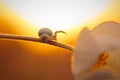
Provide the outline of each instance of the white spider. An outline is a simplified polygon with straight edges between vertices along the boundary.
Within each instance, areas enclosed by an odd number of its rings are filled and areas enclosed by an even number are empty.
[[[66,35],[66,32],[62,31],[55,31],[55,33],[54,33],[48,28],[43,28],[39,30],[38,34],[42,41],[46,42],[53,41],[57,41],[57,33],[65,33]]]

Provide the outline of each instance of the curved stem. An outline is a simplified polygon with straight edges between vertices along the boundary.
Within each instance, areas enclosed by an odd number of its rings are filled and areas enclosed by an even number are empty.
[[[68,50],[73,51],[73,47],[70,46],[62,43],[52,41],[46,42],[42,41],[41,38],[32,37],[19,35],[10,34],[6,34],[0,33],[0,38],[11,39],[22,40],[31,41],[44,43],[52,45],[63,48]]]

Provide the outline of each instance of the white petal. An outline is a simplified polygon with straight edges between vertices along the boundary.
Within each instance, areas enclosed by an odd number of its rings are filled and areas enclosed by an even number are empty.
[[[91,73],[90,74],[85,76],[84,80],[119,80],[117,79],[116,79],[112,72],[108,70],[100,70],[102,69],[95,71]]]
[[[74,52],[73,57],[74,58],[72,66],[73,66],[73,72],[76,78],[80,76],[80,75],[88,70],[93,66],[95,65],[93,64],[95,64],[98,57],[101,51],[97,45],[93,36],[90,31],[86,28],[84,28],[80,33],[79,38],[78,36],[78,40],[76,44]]]
[[[92,31],[93,36],[94,35],[99,46],[102,46],[100,47],[104,50],[112,51],[116,49],[120,48],[120,24],[113,22],[106,22],[104,23],[99,25],[94,29]]]

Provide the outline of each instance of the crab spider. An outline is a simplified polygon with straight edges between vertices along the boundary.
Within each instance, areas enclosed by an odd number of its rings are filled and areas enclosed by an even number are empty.
[[[57,33],[62,33],[66,34],[66,32],[62,31],[55,31],[53,34],[52,30],[51,30],[48,28],[43,28],[39,30],[38,34],[42,41],[47,42],[51,41],[55,41],[56,43],[57,39]]]

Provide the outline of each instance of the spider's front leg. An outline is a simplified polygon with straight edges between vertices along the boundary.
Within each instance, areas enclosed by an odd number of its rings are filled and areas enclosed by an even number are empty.
[[[54,41],[53,36],[47,35],[49,34],[44,34],[40,36],[42,41],[48,43],[52,41]]]

